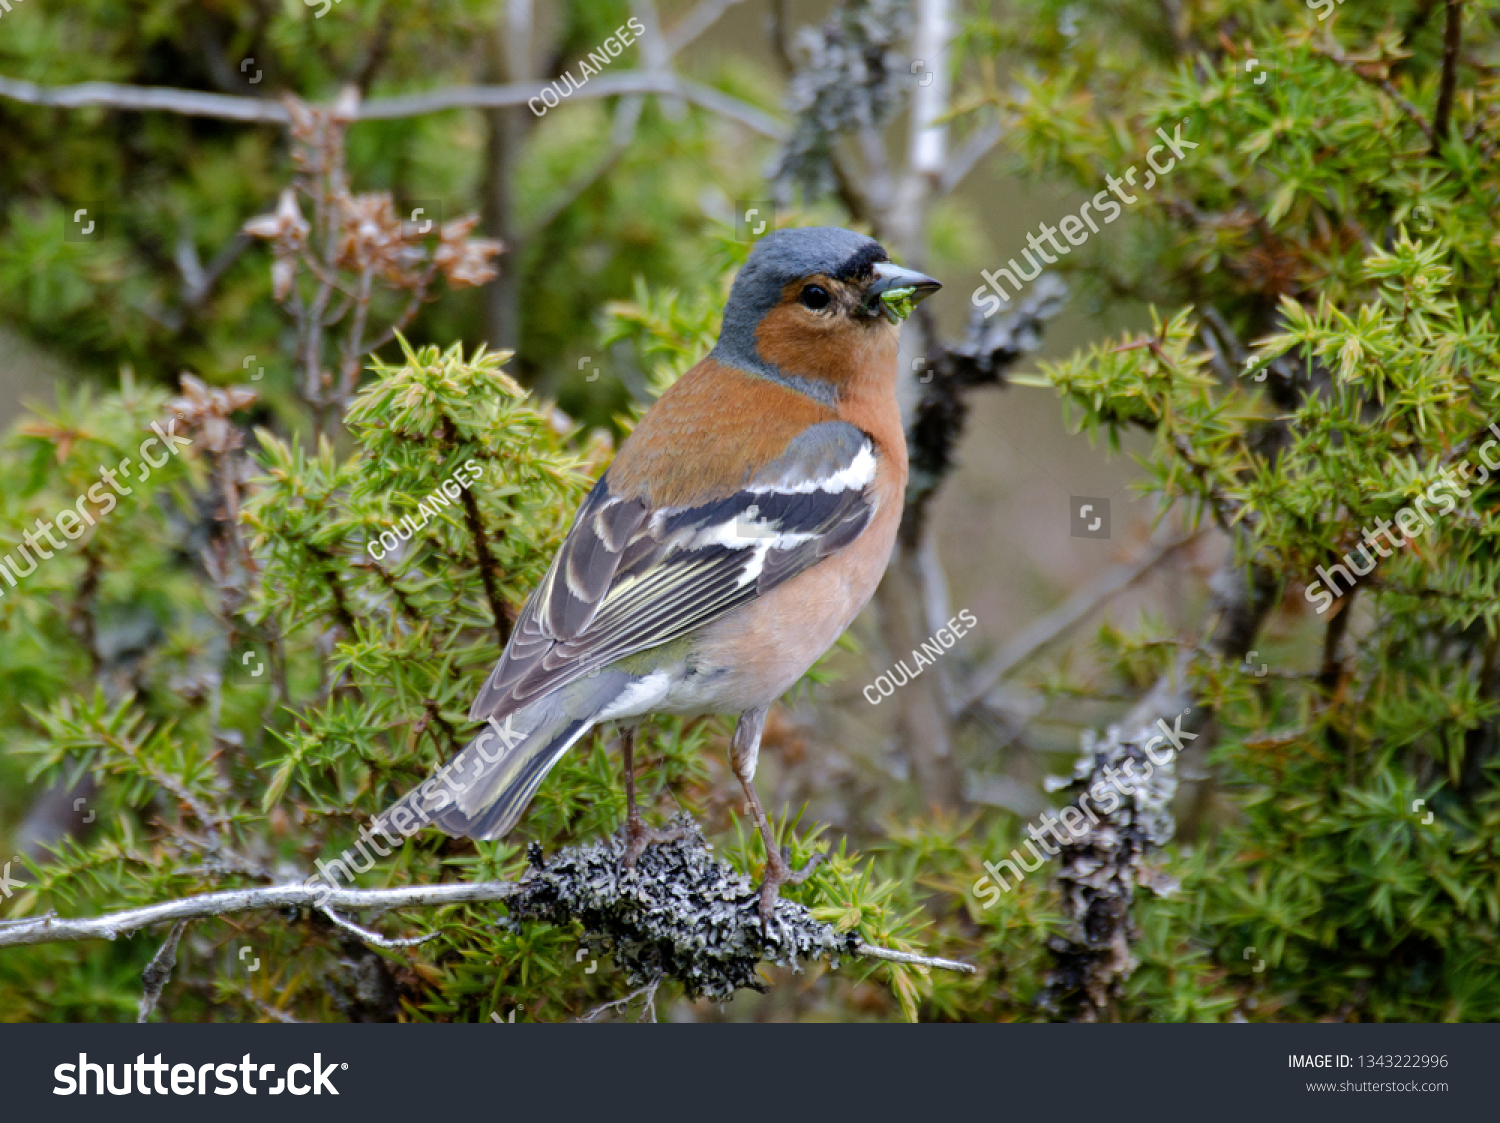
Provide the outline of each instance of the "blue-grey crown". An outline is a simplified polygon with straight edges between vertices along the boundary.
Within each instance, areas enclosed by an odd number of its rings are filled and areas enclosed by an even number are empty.
[[[834,227],[812,227],[777,230],[762,238],[755,246],[732,286],[719,339],[711,357],[725,364],[782,382],[796,381],[760,358],[755,345],[756,332],[764,316],[779,303],[785,285],[818,272],[839,280],[863,276],[877,263],[889,260],[879,243],[865,235]],[[820,383],[815,396],[824,396]]]

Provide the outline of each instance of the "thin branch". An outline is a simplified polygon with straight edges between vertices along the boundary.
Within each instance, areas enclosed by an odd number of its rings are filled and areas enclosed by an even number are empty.
[[[974,675],[957,701],[959,713],[971,709],[1016,669],[1091,615],[1108,600],[1132,585],[1173,554],[1199,540],[1207,530],[1201,529],[1182,537],[1158,544],[1141,560],[1116,564],[1103,572],[1087,585],[1077,590],[1060,605],[1046,613],[1013,638]]]
[[[463,489],[461,496],[467,525],[475,544],[477,562],[483,587],[494,618],[495,629],[502,650],[509,641],[510,621],[497,585],[495,576],[498,566],[489,548],[482,518],[471,490]]]
[[[214,35],[207,22],[205,9],[200,8],[192,22],[190,36],[197,54],[203,59],[209,79],[215,87],[226,93],[238,94],[243,92],[248,84],[243,72],[236,71],[226,55],[223,43]],[[260,97],[266,97],[267,86],[255,85],[251,87],[251,92]]]
[[[438,271],[435,266],[430,266],[412,289],[410,298],[400,314],[378,335],[371,339],[364,347],[364,355],[371,355],[396,338],[397,334],[405,329],[416,316],[424,302],[437,297],[429,297],[429,289],[436,277]]]
[[[670,73],[672,55],[661,27],[660,18],[653,0],[631,0],[631,10],[645,32],[638,37],[640,64],[650,73]],[[665,117],[672,121],[680,121],[684,113],[684,106],[680,100],[673,98],[661,99],[660,107]]]
[[[211,918],[239,913],[301,907],[390,910],[394,908],[505,901],[518,890],[515,882],[477,882],[362,890],[338,889],[301,883],[208,893],[87,918],[62,918],[51,914],[34,918],[24,918],[0,925],[0,947],[98,939],[113,939],[162,922]]]
[[[421,625],[424,619],[416,610],[406,592],[397,585],[394,575],[372,558],[368,560],[362,558],[352,564],[357,567],[373,571],[392,595],[403,617],[414,625]]]
[[[301,1020],[260,1000],[252,995],[245,995],[244,997],[264,1015],[278,1022],[286,1024],[304,1024]]]
[[[728,8],[742,2],[742,0],[700,0],[699,4],[664,35],[669,56],[674,56],[711,27]]]
[[[155,1008],[176,962],[176,953],[179,942],[188,922],[180,919],[173,926],[166,940],[143,972],[144,990],[138,1009],[138,1023],[146,1023]]]
[[[1439,96],[1434,116],[1432,142],[1432,156],[1440,155],[1441,145],[1447,139],[1456,90],[1457,70],[1462,44],[1462,0],[1447,0],[1442,72]]]
[[[856,955],[914,966],[954,971],[969,974],[977,974],[977,968],[970,964],[938,957],[925,956],[883,948],[861,942],[855,948]]]
[[[770,0],[771,11],[768,30],[773,53],[784,78],[789,80],[795,72],[796,68],[791,49],[791,33],[789,25],[788,0]]]
[[[341,359],[336,402],[340,416],[347,414],[349,398],[362,371],[362,358],[368,352],[364,345],[364,333],[367,325],[374,280],[374,267],[367,265],[360,273],[357,295],[354,304],[353,320],[341,343]]]
[[[250,245],[253,240],[239,231],[218,252],[207,267],[202,269],[192,285],[188,286],[183,298],[184,309],[195,309],[206,299],[219,279],[228,268],[233,265]]]
[[[998,144],[1004,133],[1003,127],[997,122],[990,122],[968,136],[960,147],[952,156],[941,172],[936,189],[936,194],[943,195],[951,193],[979,162],[987,154]]]
[[[522,243],[529,243],[544,231],[585,193],[615,167],[633,142],[644,105],[644,97],[628,97],[620,101],[612,128],[609,148],[594,165],[576,177],[566,186],[550,195],[546,210],[522,233]]]
[[[605,1003],[577,1019],[581,1023],[590,1023],[607,1011],[615,1009],[628,1010],[629,1004],[639,997],[645,996],[639,1021],[656,1022],[655,1003],[655,994],[663,979],[663,975],[658,974],[645,985],[620,999]]]
[[[1185,434],[1173,431],[1170,435],[1172,445],[1178,456],[1189,468],[1202,487],[1204,494],[1213,510],[1216,523],[1228,534],[1240,517],[1243,507],[1242,503],[1227,496],[1214,482],[1210,465],[1199,457]]]
[[[158,730],[153,726],[139,743],[131,740],[128,732],[117,735],[112,730],[102,730],[99,735],[101,740],[111,748],[130,759],[148,775],[150,779],[187,807],[209,833],[212,845],[216,848],[221,844],[217,841],[219,828],[227,824],[227,815],[213,812],[183,784],[180,779],[152,760],[142,755],[143,748]]]
[[[1205,303],[1199,308],[1203,319],[1207,321],[1227,354],[1236,375],[1243,370],[1248,353],[1237,335],[1224,317],[1215,306]]]
[[[438,936],[441,931],[435,930],[422,936],[403,938],[388,938],[338,915],[331,907],[323,907],[318,910],[337,926],[358,936],[366,942],[382,948],[395,949],[420,945]]]
[[[909,171],[914,176],[928,177],[934,185],[941,180],[947,160],[947,126],[945,118],[949,108],[949,86],[948,47],[953,34],[949,0],[920,0],[916,5],[916,23],[913,40],[913,51],[918,61],[926,67],[926,73],[911,95],[911,132],[909,146]]]
[[[176,89],[93,82],[64,86],[48,86],[0,76],[0,97],[29,104],[65,108],[96,106],[126,110],[156,110],[188,115],[256,123],[285,124],[289,118],[285,105],[263,99]],[[670,73],[625,71],[596,77],[570,95],[575,99],[594,99],[636,94],[655,94],[673,96],[734,121],[768,138],[782,140],[787,132],[785,125],[751,104],[707,86]],[[353,120],[384,120],[404,118],[453,109],[493,109],[525,105],[551,87],[535,83],[459,86],[416,94],[363,100],[353,114]]]
[[[281,124],[288,120],[286,109],[279,103],[262,98],[201,92],[165,87],[146,87],[103,82],[88,82],[65,86],[44,86],[26,81],[0,77],[0,97],[29,104],[62,108],[76,108],[96,106],[128,110],[162,110],[184,115],[243,121]]]
[[[356,625],[355,618],[349,606],[347,595],[336,571],[340,561],[328,548],[308,543],[302,542],[308,553],[325,563],[324,576],[327,581],[332,599],[335,615],[348,636],[352,638],[356,633]]]
[[[969,964],[939,957],[925,956],[861,943],[856,946],[854,953],[861,956],[917,967],[947,970],[977,975],[977,968]],[[644,996],[644,1001],[639,1021],[656,1022],[655,995],[664,977],[659,974],[645,985],[621,998],[601,1005],[576,1019],[581,1023],[591,1023],[605,1012],[613,1010],[628,1011],[630,1004]]]
[[[1228,346],[1216,332],[1208,320],[1204,319],[1199,321],[1197,333],[1203,344],[1208,356],[1209,365],[1224,384],[1233,385],[1237,372],[1237,368],[1227,357]],[[1242,364],[1238,369],[1243,369]]]
[[[211,837],[201,838],[185,830],[163,822],[163,826],[181,843],[213,860],[209,865],[221,872],[227,871],[267,881],[274,880],[274,875],[262,865],[228,848],[222,841],[217,830],[211,830]]]
[[[442,715],[439,703],[435,699],[427,698],[423,703],[428,719],[445,735],[452,750],[456,753],[464,748],[464,741],[458,737],[457,732],[454,728]]]
[[[381,9],[375,34],[352,81],[362,96],[368,93],[377,73],[388,57],[391,40],[395,22],[392,7],[385,6]]]
[[[1382,90],[1403,113],[1417,125],[1431,143],[1436,144],[1434,129],[1416,106],[1402,95],[1388,78],[1378,78],[1362,71],[1360,64],[1361,60],[1349,58],[1340,48],[1325,49],[1314,46],[1313,51],[1350,70],[1358,77]]]

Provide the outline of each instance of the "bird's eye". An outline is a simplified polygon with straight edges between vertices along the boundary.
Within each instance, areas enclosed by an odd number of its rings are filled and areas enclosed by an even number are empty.
[[[806,307],[815,311],[825,308],[829,303],[831,298],[827,290],[818,285],[808,285],[800,293],[799,300]]]

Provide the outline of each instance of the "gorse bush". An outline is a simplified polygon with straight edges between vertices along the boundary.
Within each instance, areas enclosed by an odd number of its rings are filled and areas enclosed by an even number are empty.
[[[379,861],[356,840],[373,817],[463,745],[468,708],[528,590],[541,578],[608,446],[559,429],[502,370],[503,355],[405,346],[401,365],[376,364],[345,419],[354,448],[342,455],[325,439],[312,451],[260,431],[253,458],[242,449],[229,415],[249,398],[195,388],[182,464],[95,533],[72,565],[60,559],[5,609],[17,687],[10,716],[31,785],[93,777],[94,828],[43,864],[30,863],[9,914],[94,911],[232,886],[301,879],[350,849],[366,886],[516,878],[525,868],[528,841],[548,850],[613,832],[624,819],[618,764],[600,736],[569,756],[542,788],[517,839],[480,845],[424,831]],[[610,976],[576,961],[582,931],[508,922],[496,906],[460,906],[383,925],[440,932],[439,938],[383,961],[317,913],[194,926],[182,940],[180,977],[162,1007],[174,1020],[234,1009],[238,1016],[483,1018],[521,1006],[535,1019],[566,1018],[610,997]],[[134,1009],[150,940],[135,952],[57,947],[5,956],[3,1005],[60,1018],[119,1017]],[[20,528],[33,510],[55,508],[107,449],[107,459],[166,408],[162,395],[127,390],[76,421],[65,457],[8,458],[17,480],[32,475],[31,497],[8,524]],[[799,894],[821,919],[888,947],[911,948],[911,899],[841,850]],[[663,722],[644,745],[650,805],[703,812],[709,754],[722,751],[725,732],[714,723]],[[122,629],[155,629],[121,685],[107,674]],[[729,859],[752,873],[763,859],[757,836],[730,821]],[[887,967],[899,1004],[913,1016],[921,979],[911,968]],[[46,1000],[26,993],[39,973],[54,981]],[[787,831],[787,842],[805,859],[813,837]],[[235,948],[253,946],[261,970],[248,973]]]
[[[1198,700],[1210,712],[1212,825],[1168,864],[1179,891],[1140,902],[1141,968],[1119,995],[1121,1016],[1493,1020],[1497,1015],[1495,924],[1500,917],[1500,820],[1497,816],[1500,484],[1489,469],[1500,466],[1500,334],[1496,330],[1497,87],[1488,71],[1467,65],[1500,44],[1494,14],[1468,5],[1344,6],[1328,25],[1292,6],[1202,10],[1172,23],[1138,25],[1090,5],[1075,37],[1021,41],[992,24],[987,32],[1047,66],[1048,81],[1028,82],[1022,100],[990,90],[1014,112],[1020,145],[1037,167],[1068,171],[1085,190],[1134,161],[1157,127],[1180,122],[1199,146],[1154,188],[1150,206],[1122,232],[1131,252],[1098,251],[1073,270],[1085,287],[1173,309],[1151,317],[1151,328],[1044,367],[1078,429],[1113,438],[1127,427],[1151,434],[1149,491],[1217,523],[1231,536],[1242,584],[1268,573],[1284,599],[1266,618],[1256,667],[1203,647],[1185,665]],[[1145,633],[1116,651],[1168,666],[1173,655]],[[1006,27],[1044,27],[1061,6],[1034,5],[1036,17]],[[1458,33],[1463,49],[1444,67],[1444,42]]]
[[[1500,1010],[1500,477],[1500,238],[1500,97],[1497,14],[1466,3],[1132,5],[1029,0],[965,12],[954,52],[954,129],[1001,121],[1000,165],[1094,194],[1178,128],[1194,145],[1113,223],[1057,260],[1081,303],[1135,318],[1138,327],[1051,363],[1005,392],[1055,394],[1080,440],[1145,436],[1143,490],[1163,511],[1211,528],[1228,556],[1194,628],[1176,635],[1158,620],[1102,630],[1090,661],[1028,666],[1015,676],[1048,720],[1083,726],[1076,699],[1181,697],[1198,737],[1162,783],[1180,829],[1171,843],[1143,829],[1144,792],[1108,823],[1129,859],[1079,872],[1079,851],[999,893],[979,892],[992,862],[1024,844],[1026,825],[1010,812],[906,809],[833,838],[794,807],[771,807],[798,864],[822,847],[831,858],[787,897],[870,944],[968,960],[976,976],[865,962],[773,974],[769,1002],[840,1019],[1497,1020]],[[13,863],[2,916],[87,915],[224,888],[299,882],[356,845],[373,817],[467,742],[469,704],[612,447],[512,380],[509,355],[474,345],[413,346],[403,338],[369,362],[346,414],[309,439],[298,415],[189,378],[177,398],[125,374],[113,393],[71,392],[13,429],[0,453],[0,557],[10,553],[168,423],[192,441],[0,599],[0,813],[33,824],[43,792],[80,800],[91,821],[13,841],[53,838],[45,855]],[[432,936],[414,947],[380,947],[312,908],[193,920],[157,1009],[169,1019],[567,1019],[627,996],[580,926],[511,919],[504,904],[463,903],[361,918],[386,937]],[[594,732],[554,769],[513,838],[481,844],[422,830],[355,873],[365,888],[518,878],[534,841],[545,855],[611,833],[625,811],[609,730]],[[33,1019],[132,1019],[162,930],[115,941],[8,948],[0,956],[0,1011]],[[640,279],[591,336],[646,372],[658,393],[713,345],[728,277],[745,250],[728,241],[670,288]],[[734,868],[755,876],[765,857],[728,793],[724,723],[671,719],[648,724],[638,745],[646,815],[691,814]],[[142,361],[172,348],[112,303],[92,329]],[[36,314],[42,336],[72,333],[82,306],[48,288]],[[1140,712],[1118,710],[1120,725],[1084,739],[1082,771],[1131,738]],[[1125,902],[1109,928],[1089,930],[1090,904],[1113,883]],[[995,739],[968,730],[960,749],[976,767],[998,755]],[[534,329],[552,342],[579,326],[572,304]],[[1113,956],[1084,996],[1067,964]],[[235,282],[265,311],[264,273]],[[802,130],[797,143],[834,161],[839,149]],[[120,301],[150,280],[132,264]],[[562,260],[528,264],[532,276],[555,277]],[[13,216],[0,242],[32,240]],[[655,1002],[682,998],[668,979]]]

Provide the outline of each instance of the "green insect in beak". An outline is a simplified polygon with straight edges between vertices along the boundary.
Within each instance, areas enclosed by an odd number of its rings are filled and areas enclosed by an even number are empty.
[[[892,324],[899,323],[908,317],[917,303],[941,287],[938,281],[921,273],[894,265],[883,261],[874,266],[875,278],[867,288],[865,306],[869,315],[883,315]]]
[[[915,305],[913,298],[918,290],[913,285],[888,290],[880,294],[882,309],[892,323],[902,321],[910,315]]]

